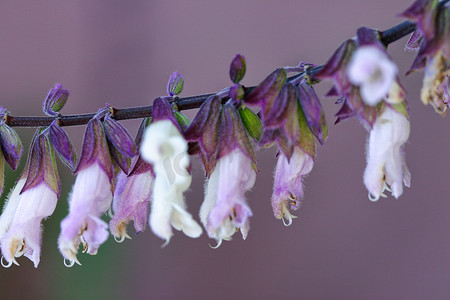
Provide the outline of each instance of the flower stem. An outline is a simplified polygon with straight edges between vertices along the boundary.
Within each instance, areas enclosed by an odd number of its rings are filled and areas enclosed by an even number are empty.
[[[60,115],[56,117],[42,116],[19,116],[7,115],[5,122],[12,127],[30,127],[49,126],[57,118],[60,126],[74,126],[87,124],[89,120],[95,116],[95,113],[90,113],[88,114]],[[396,41],[414,31],[416,27],[416,24],[410,21],[405,21],[380,33],[382,42],[386,45]],[[135,119],[148,117],[152,115],[152,106],[141,106],[139,107],[133,107],[118,109],[114,109],[114,113],[113,117],[117,120]],[[211,93],[209,94],[205,94],[179,98],[174,99],[179,110],[185,110],[199,108],[204,101],[215,93]],[[321,70],[323,66],[318,66],[307,70],[308,75],[312,77],[319,71]],[[250,93],[255,87],[253,86],[244,88],[246,95]],[[289,81],[293,81],[303,74],[298,74],[288,78]]]

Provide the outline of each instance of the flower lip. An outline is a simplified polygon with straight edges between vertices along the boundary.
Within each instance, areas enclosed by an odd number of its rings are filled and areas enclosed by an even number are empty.
[[[229,241],[236,231],[240,230],[244,239],[246,239],[249,228],[249,218],[253,214],[245,199],[245,193],[252,188],[255,182],[256,174],[251,164],[251,160],[238,149],[219,159],[219,160],[207,183],[205,191],[205,198],[200,210],[200,218],[210,238],[216,239],[217,245],[211,248],[216,248],[220,246],[223,240]]]
[[[407,141],[410,131],[410,127],[408,119],[402,114],[386,106],[384,112],[378,117],[374,126],[369,135],[367,151],[367,165],[364,174],[364,183],[369,193],[369,200],[376,201],[381,197],[385,197],[384,192],[386,190],[391,191],[392,195],[397,199],[403,192],[403,185],[410,186],[410,174],[406,164],[402,150],[403,144]]]
[[[152,231],[159,237],[166,240],[163,246],[167,245],[172,235],[172,227],[179,231],[183,231],[187,236],[195,238],[201,235],[202,229],[187,211],[183,194],[189,187],[192,180],[189,170],[190,164],[187,141],[184,139],[179,130],[170,119],[159,119],[148,126],[144,134],[140,150],[143,159],[152,164],[155,177],[152,195],[150,219],[149,221]]]
[[[61,223],[61,233],[58,240],[58,246],[64,258],[70,261],[79,264],[76,255],[80,244],[83,244],[83,251],[95,256],[101,244],[105,242],[108,237],[107,224],[99,217],[108,210],[111,204],[112,197],[111,188],[111,184],[108,175],[98,163],[94,163],[79,171],[70,197],[69,208],[69,214]]]
[[[378,104],[387,94],[393,81],[395,80],[398,70],[396,66],[390,59],[385,52],[380,49],[380,47],[371,45],[363,46],[356,49],[348,66],[347,70],[347,74],[350,81],[353,84],[360,87],[361,96],[363,100],[367,105],[374,106]]]

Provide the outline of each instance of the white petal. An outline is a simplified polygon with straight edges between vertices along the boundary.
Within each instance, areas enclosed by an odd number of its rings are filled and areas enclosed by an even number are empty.
[[[6,201],[4,205],[3,211],[0,217],[0,240],[4,236],[8,229],[13,219],[18,205],[20,201],[20,193],[26,181],[26,178],[19,180],[14,188],[13,188],[8,196]]]

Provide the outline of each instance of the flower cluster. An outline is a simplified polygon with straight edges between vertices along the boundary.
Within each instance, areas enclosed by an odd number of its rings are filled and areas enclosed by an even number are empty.
[[[69,213],[61,222],[61,231],[57,242],[66,266],[79,265],[78,251],[95,255],[111,233],[118,243],[128,239],[127,226],[132,220],[136,233],[144,231],[148,223],[153,233],[164,241],[163,247],[170,242],[175,229],[192,238],[198,238],[203,232],[202,225],[208,237],[216,241],[216,248],[240,231],[244,240],[248,235],[253,212],[245,194],[254,187],[258,170],[256,150],[275,145],[277,151],[271,204],[274,216],[289,227],[304,198],[303,179],[311,172],[316,160],[316,146],[324,144],[328,136],[328,128],[323,108],[313,86],[322,80],[331,78],[333,86],[326,96],[335,97],[340,105],[336,123],[355,116],[368,132],[366,152],[367,162],[363,177],[371,201],[376,201],[388,191],[397,199],[402,193],[404,186],[409,187],[411,176],[407,167],[403,148],[410,135],[408,107],[405,98],[406,93],[399,79],[399,69],[388,53],[381,32],[363,27],[358,29],[356,37],[345,41],[322,67],[304,62],[294,67],[277,68],[255,87],[246,87],[241,84],[247,69],[243,55],[236,55],[230,65],[229,76],[233,84],[216,94],[208,95],[196,106],[200,108],[192,121],[180,112],[183,104],[178,97],[184,87],[184,78],[177,71],[171,75],[167,87],[167,96],[155,99],[147,118],[143,120],[134,140],[125,127],[119,123],[116,109],[108,105],[89,117],[85,131],[81,154],[78,159],[68,136],[62,128],[64,117],[59,112],[68,100],[69,92],[58,84],[50,90],[43,104],[43,110],[53,121],[46,126],[38,128],[31,143],[26,165],[5,203],[0,219],[0,245],[3,267],[18,265],[16,258],[25,255],[38,267],[40,259],[42,232],[42,221],[54,212],[60,193],[60,183],[56,163],[56,156],[75,173],[76,179],[69,197]],[[446,1],[418,0],[401,15],[416,22],[417,28],[406,45],[408,49],[419,51],[409,73],[424,67],[425,71],[421,100],[443,114],[448,106],[450,77],[450,8]],[[17,169],[23,151],[19,137],[9,124],[11,117],[7,110],[0,107],[0,195],[3,190],[5,160],[13,170]],[[199,221],[188,209],[184,194],[191,186],[194,155],[200,157],[205,175],[204,200],[200,208]],[[102,218],[108,211],[110,217],[109,224]],[[193,108],[192,103],[183,108]]]

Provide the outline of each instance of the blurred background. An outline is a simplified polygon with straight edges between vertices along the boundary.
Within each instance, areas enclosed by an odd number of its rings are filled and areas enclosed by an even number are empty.
[[[365,163],[366,132],[355,119],[335,125],[333,116],[338,108],[333,99],[322,98],[331,132],[325,146],[319,148],[317,164],[305,181],[305,197],[297,218],[289,228],[273,217],[270,202],[275,149],[258,152],[259,172],[254,190],[247,196],[254,213],[248,238],[244,242],[237,233],[232,240],[213,251],[208,244],[216,244],[204,234],[198,239],[190,239],[177,232],[167,247],[149,229],[119,245],[111,238],[101,247],[97,256],[78,255],[83,267],[66,268],[56,246],[60,222],[68,212],[67,200],[74,178],[61,164],[62,192],[55,214],[44,222],[43,250],[38,270],[25,258],[18,259],[21,266],[0,270],[0,298],[8,299],[277,299],[450,299],[450,293],[450,201],[449,166],[450,136],[449,119],[441,117],[420,103],[419,96],[423,72],[401,79],[407,90],[411,113],[411,136],[406,148],[407,161],[412,175],[412,185],[398,200],[390,197],[375,203],[369,201],[362,180]],[[383,30],[403,21],[395,16],[411,4],[413,0],[373,1],[272,0],[184,1],[44,1],[3,0],[0,4],[0,104],[16,115],[42,115],[41,106],[48,90],[57,82],[72,92],[62,114],[95,112],[107,102],[118,108],[151,104],[154,98],[163,95],[169,75],[176,70],[185,76],[184,96],[218,91],[230,84],[228,73],[229,63],[237,52],[247,59],[247,73],[242,84],[255,85],[278,66],[296,65],[301,61],[323,64],[342,41],[355,35],[357,27],[366,26]],[[192,188],[186,196],[189,210],[196,217],[203,198],[203,171],[196,160]],[[405,38],[389,47],[389,51],[404,75],[415,54],[402,51]],[[84,127],[66,128],[79,152]],[[26,150],[34,130],[18,128]],[[16,172],[7,172],[7,184],[11,188],[21,169]],[[139,122],[135,120],[122,122],[135,135]],[[317,86],[317,93],[322,96],[331,85],[328,81]]]

